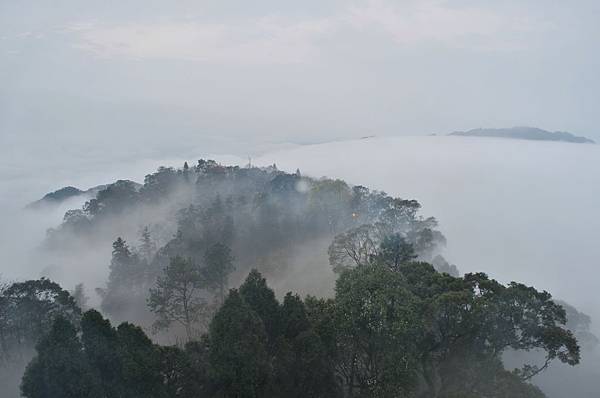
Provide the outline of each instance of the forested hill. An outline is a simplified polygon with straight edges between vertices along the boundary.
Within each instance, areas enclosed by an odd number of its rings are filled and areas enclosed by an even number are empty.
[[[567,312],[546,293],[516,282],[504,286],[481,272],[459,276],[458,270],[440,255],[446,242],[434,218],[420,216],[420,203],[328,178],[317,179],[278,170],[275,165],[266,168],[226,166],[202,159],[194,167],[161,168],[146,177],[142,187],[124,179],[107,186],[81,208],[66,212],[63,224],[49,231],[43,250],[44,258],[82,277],[100,267],[108,276],[96,282],[97,304],[88,299],[89,292],[81,283],[70,292],[46,278],[0,286],[0,338],[1,356],[0,381],[6,380],[6,371],[22,375],[21,393],[26,398],[103,397],[230,397],[267,398],[288,397],[341,398],[434,397],[539,398],[545,396],[530,380],[554,361],[575,365],[580,361],[579,336],[596,345],[585,316],[568,307],[582,322],[567,324]],[[516,370],[504,369],[503,356],[508,349],[537,353]]]
[[[146,177],[141,187],[130,181],[121,180],[106,187],[80,209],[67,211],[63,224],[48,232],[46,244],[50,254],[68,255],[78,249],[101,245],[108,247],[118,237],[135,244],[144,230],[148,233],[156,250],[147,251],[142,256],[148,264],[144,273],[151,283],[174,256],[179,255],[200,261],[208,248],[218,242],[229,246],[237,260],[236,273],[233,278],[240,281],[251,267],[258,267],[274,278],[285,280],[289,272],[301,273],[311,263],[321,278],[297,275],[296,281],[304,280],[303,286],[283,281],[286,288],[301,289],[306,286],[311,294],[326,293],[316,288],[325,282],[330,292],[333,279],[331,271],[323,272],[321,264],[328,261],[328,247],[336,235],[356,229],[376,246],[384,233],[401,233],[414,248],[420,259],[430,261],[444,250],[445,238],[437,229],[436,219],[419,216],[420,205],[417,201],[394,198],[382,192],[372,191],[362,186],[351,186],[342,180],[316,179],[301,175],[300,171],[289,173],[278,170],[274,165],[266,168],[225,166],[210,160],[201,160],[195,165],[177,169],[164,167]],[[359,256],[368,256],[372,248],[366,246]],[[435,263],[451,269],[440,257]]]
[[[594,141],[588,138],[580,136],[576,136],[570,133],[560,131],[552,132],[537,128],[531,127],[514,127],[510,128],[480,128],[467,131],[462,131],[454,132],[448,135],[455,136],[478,137],[487,137],[504,138],[519,139],[541,141],[556,141],[574,143],[594,143]]]
[[[27,205],[26,208],[33,209],[40,208],[44,206],[49,206],[58,205],[69,199],[76,197],[94,197],[101,191],[107,188],[108,185],[99,185],[94,187],[84,190],[71,186],[67,186],[46,194],[42,198]]]

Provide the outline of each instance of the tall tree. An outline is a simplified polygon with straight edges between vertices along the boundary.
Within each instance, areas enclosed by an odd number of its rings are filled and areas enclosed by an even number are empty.
[[[269,358],[267,350],[267,338],[264,326],[260,318],[244,300],[237,290],[232,289],[222,307],[216,314],[210,326],[210,348],[209,355],[212,374],[223,396],[234,398],[252,398],[261,397],[267,384],[269,372]]]
[[[252,310],[259,316],[263,323],[271,345],[272,347],[281,329],[281,321],[280,306],[272,289],[267,286],[266,279],[254,268],[249,274],[244,282],[239,289],[239,293]]]
[[[234,269],[233,261],[234,259],[231,250],[228,246],[218,243],[210,247],[206,252],[204,258],[204,266],[203,271],[207,284],[209,288],[216,291],[218,296],[220,305],[224,302],[225,292],[228,286],[228,279],[229,275]]]
[[[45,278],[15,283],[5,288],[0,297],[0,346],[3,351],[3,358],[8,359],[14,355],[19,357],[34,346],[39,339],[49,332],[55,319],[60,316],[74,323],[78,322],[81,315],[81,311],[73,297],[56,283]]]
[[[117,333],[108,320],[104,319],[100,313],[94,310],[90,310],[83,314],[81,322],[81,338],[86,357],[92,369],[97,375],[103,392],[109,397],[117,397],[121,396],[123,388],[122,371],[122,365],[119,353],[119,341]]]
[[[329,261],[335,271],[340,272],[345,269],[366,264],[370,261],[371,258],[377,254],[378,242],[377,229],[371,225],[363,225],[349,230],[336,236],[328,249]]]
[[[149,263],[152,259],[156,251],[156,244],[152,238],[150,231],[148,226],[145,226],[142,230],[140,236],[139,254],[141,255],[142,259]]]
[[[271,386],[271,396],[283,396],[293,398],[309,397],[314,398],[332,398],[340,396],[340,390],[335,375],[333,364],[320,336],[313,328],[308,317],[305,305],[299,296],[288,293],[284,298],[281,310],[281,334],[278,339],[274,359]]]
[[[167,329],[175,322],[184,327],[189,342],[196,336],[196,327],[207,318],[207,304],[202,295],[202,290],[206,287],[201,268],[188,259],[178,256],[171,260],[170,264],[165,268],[162,276],[157,279],[156,286],[150,290],[150,296],[147,304],[157,317],[154,326],[157,330]]]
[[[338,361],[338,373],[343,378],[348,397],[380,397],[407,396],[416,383],[414,370],[419,356],[416,348],[422,323],[417,298],[403,286],[403,276],[383,265],[364,265],[342,273],[336,284],[336,314],[338,346],[340,347]]]
[[[101,308],[107,313],[117,319],[123,320],[130,311],[131,307],[136,307],[136,303],[144,300],[146,292],[145,278],[144,271],[139,258],[130,248],[126,241],[119,236],[113,244],[112,256],[110,266],[110,271],[106,289],[97,289],[102,298]]]
[[[392,270],[397,271],[401,265],[414,260],[417,256],[412,245],[399,233],[394,233],[383,238],[379,246],[378,251],[371,260],[387,266]]]
[[[83,397],[98,398],[103,397],[98,382],[94,376],[84,354],[74,326],[64,318],[58,317],[54,322],[48,335],[39,341],[36,347],[37,355],[28,366],[23,377],[21,388],[23,396],[27,398],[79,398]]]
[[[127,323],[121,323],[117,329],[117,334],[119,342],[119,356],[121,361],[122,393],[121,398],[137,398],[141,397],[156,398],[167,398],[163,375],[163,370],[161,367],[161,360],[159,348],[153,344],[140,327]]]

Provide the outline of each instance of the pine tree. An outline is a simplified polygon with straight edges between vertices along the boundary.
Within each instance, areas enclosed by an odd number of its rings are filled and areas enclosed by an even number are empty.
[[[272,289],[268,287],[265,279],[256,269],[252,269],[245,281],[239,288],[239,293],[247,304],[256,312],[263,321],[267,335],[271,344],[273,345],[280,331],[281,317],[279,304]]]
[[[116,397],[120,396],[122,387],[122,377],[121,379],[122,366],[118,350],[118,337],[116,331],[111,325],[109,321],[104,319],[100,313],[94,310],[90,310],[83,314],[81,322],[82,340],[84,350],[89,363],[97,373],[103,390],[108,397]]]
[[[269,371],[269,358],[267,350],[267,338],[264,326],[260,318],[244,300],[237,290],[233,289],[211,323],[209,336],[210,340],[209,356],[212,376],[219,387],[223,396],[228,397],[252,398],[260,396],[266,385]]]
[[[102,396],[98,380],[94,376],[84,354],[74,326],[64,318],[59,317],[54,322],[48,335],[40,340],[36,347],[37,355],[28,366],[23,377],[21,388],[22,395],[27,398],[76,398],[87,397],[94,398]]]
[[[148,226],[145,226],[141,232],[140,241],[139,252],[142,257],[145,261],[149,263],[154,255],[156,251],[156,245],[152,238],[150,231]]]

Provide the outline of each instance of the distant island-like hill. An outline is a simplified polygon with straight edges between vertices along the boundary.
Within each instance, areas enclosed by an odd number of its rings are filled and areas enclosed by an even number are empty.
[[[34,209],[44,206],[54,206],[59,205],[69,199],[80,196],[84,196],[92,198],[96,196],[99,192],[108,188],[110,184],[103,185],[100,185],[84,190],[71,186],[67,186],[46,194],[40,199],[28,204],[25,208]],[[138,188],[142,185],[131,182]]]
[[[511,128],[480,128],[467,131],[459,131],[448,134],[451,136],[484,137],[491,137],[504,138],[519,139],[543,141],[555,141],[575,143],[595,143],[594,141],[588,138],[580,136],[576,136],[570,133],[560,131],[552,132],[537,128],[531,127],[513,127]]]

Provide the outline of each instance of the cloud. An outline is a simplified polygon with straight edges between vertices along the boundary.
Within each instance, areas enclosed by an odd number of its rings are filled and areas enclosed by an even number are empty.
[[[239,25],[216,23],[203,24],[194,22],[170,23],[138,23],[108,27],[84,27],[79,25],[80,42],[78,47],[92,52],[101,57],[125,56],[137,59],[154,59],[163,58],[220,63],[241,62],[255,64],[290,64],[304,62],[311,58],[318,49],[313,40],[327,33],[331,26],[327,20],[291,22],[279,17],[264,17],[255,20],[251,20]]]
[[[488,8],[468,7],[451,7],[448,2],[433,0],[406,1],[400,5],[381,1],[372,1],[366,6],[350,8],[348,22],[356,28],[367,31],[375,29],[387,34],[397,45],[410,46],[426,43],[435,43],[454,48],[465,48],[477,50],[512,50],[524,48],[525,42],[519,39],[538,30],[545,30],[548,25],[515,10],[511,13],[501,13]]]
[[[527,47],[527,36],[547,28],[546,24],[517,10],[499,12],[491,9],[472,6],[466,7],[454,7],[445,2],[437,0],[405,1],[399,4],[383,1],[371,1],[341,9],[330,15],[301,19],[280,15],[269,15],[232,21],[206,22],[198,21],[134,22],[117,25],[99,25],[79,21],[68,30],[77,36],[77,47],[101,57],[126,57],[136,59],[173,59],[217,63],[270,64],[295,64],[309,62],[325,52],[327,45],[335,45],[337,39],[346,41],[357,35],[400,48],[426,44],[432,44],[455,48],[492,51],[519,50]]]

